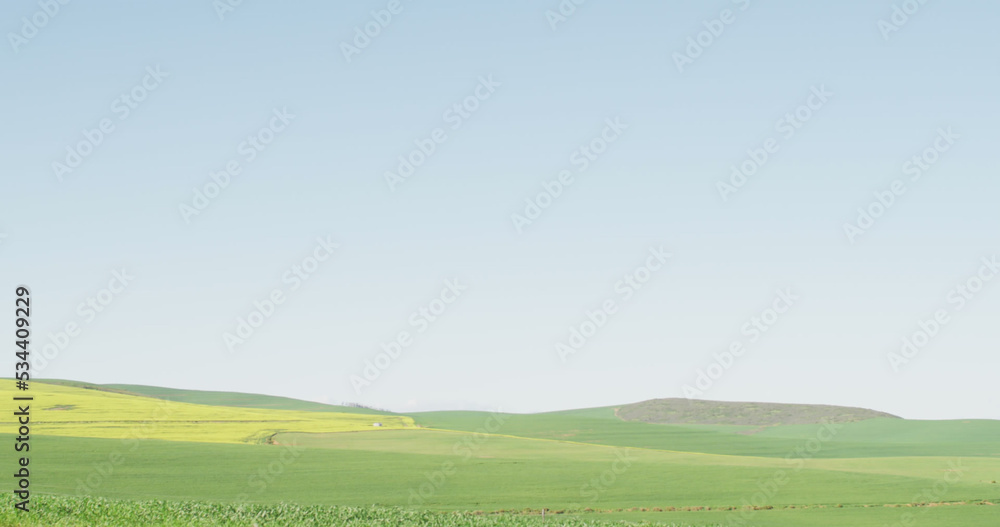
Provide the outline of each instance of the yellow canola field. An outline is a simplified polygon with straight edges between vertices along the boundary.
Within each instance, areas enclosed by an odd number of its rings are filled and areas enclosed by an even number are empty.
[[[124,440],[151,439],[221,443],[265,443],[273,435],[280,432],[323,433],[417,428],[411,418],[402,416],[241,408],[174,402],[154,398],[121,394],[96,390],[32,382],[28,391],[17,391],[13,380],[1,379],[0,384],[4,400],[10,401],[13,396],[32,396],[34,400],[14,402],[30,406],[30,434],[35,435],[66,436],[120,439]]]

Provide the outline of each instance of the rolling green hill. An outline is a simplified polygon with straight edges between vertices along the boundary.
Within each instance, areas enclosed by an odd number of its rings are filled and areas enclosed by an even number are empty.
[[[37,435],[108,438],[120,438],[124,440],[157,439],[184,441],[237,443],[267,443],[278,432],[339,432],[415,428],[412,418],[399,415],[381,415],[339,412],[321,412],[218,406],[163,400],[113,391],[92,389],[62,384],[34,383],[31,389],[34,411],[31,415],[31,431]],[[12,380],[0,380],[0,392],[9,395],[17,393]]]
[[[65,381],[35,384],[32,420],[32,489],[35,494],[137,500],[205,501],[220,504],[250,503],[263,514],[305,514],[299,506],[403,507],[429,511],[502,511],[506,520],[481,525],[514,525],[545,510],[564,518],[647,521],[665,525],[790,526],[797,525],[879,527],[910,521],[903,514],[919,514],[917,525],[997,525],[987,520],[1000,514],[1000,420],[916,421],[883,417],[831,424],[761,424],[761,419],[742,424],[663,424],[621,419],[619,406],[533,414],[504,414],[481,412],[433,412],[376,416],[342,412],[340,407],[267,396]],[[86,501],[139,517],[168,505]],[[206,507],[205,513],[242,517],[239,505]],[[406,513],[380,508],[370,514],[387,518]],[[691,415],[709,423],[715,418],[710,411]],[[727,410],[746,417],[756,412],[731,406]],[[816,408],[797,415],[813,417],[828,410]],[[15,391],[10,380],[3,383],[6,396]],[[471,525],[473,514],[453,525]],[[0,441],[13,441],[13,436],[0,434]],[[376,418],[387,426],[371,428]]]
[[[394,413],[381,410],[339,405],[332,405],[277,396],[231,392],[191,390],[127,384],[109,384],[103,385],[74,381],[45,379],[34,381],[38,382],[132,395],[144,396],[173,401],[207,405],[249,408],[331,412],[390,415]]]
[[[623,421],[614,417],[614,408],[536,414],[509,414],[500,433],[522,437],[560,440],[613,446],[745,456],[783,457],[822,432],[823,425],[793,425],[766,427],[726,425],[670,425]],[[836,425],[835,434],[814,457],[828,458],[843,457],[949,456],[994,456],[1000,454],[1000,421],[917,421],[882,418]],[[474,432],[482,427],[491,414],[479,412],[428,412],[410,414],[420,427]]]

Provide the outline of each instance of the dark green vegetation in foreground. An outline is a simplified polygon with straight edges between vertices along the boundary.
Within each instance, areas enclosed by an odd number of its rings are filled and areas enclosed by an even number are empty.
[[[658,525],[663,526],[668,524],[641,522],[635,523],[609,519],[602,520],[565,517],[547,517],[519,515],[489,515],[469,513],[446,513],[408,510],[396,508],[362,507],[301,506],[286,504],[265,505],[253,504],[226,504],[201,502],[133,501],[53,496],[36,497],[35,509],[28,513],[16,511],[11,507],[10,499],[5,499],[0,517],[0,526],[47,527],[119,527],[123,525],[150,527],[255,527],[322,526],[352,527],[385,526],[414,527],[456,527],[460,526],[479,527],[509,526],[514,527],[597,527]],[[679,524],[669,524],[675,527],[683,527]]]
[[[855,422],[876,418],[899,418],[893,415],[866,409],[823,405],[728,402],[670,398],[651,400],[625,405],[617,409],[617,414],[622,420],[666,424],[707,424],[763,426],[813,424],[828,422],[842,423]]]

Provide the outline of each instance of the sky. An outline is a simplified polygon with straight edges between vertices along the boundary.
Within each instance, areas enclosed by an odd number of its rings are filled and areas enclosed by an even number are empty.
[[[996,27],[1000,5],[986,2],[861,1],[821,2],[696,1],[306,2],[213,1],[62,3],[44,0],[0,5],[6,47],[0,48],[0,276],[9,303],[20,284],[32,290],[32,377],[273,394],[330,403],[353,402],[399,411],[478,409],[530,412],[620,404],[663,397],[861,406],[915,419],[1000,418],[1000,396],[994,386],[1000,360],[1000,289],[996,145],[1000,142]]]

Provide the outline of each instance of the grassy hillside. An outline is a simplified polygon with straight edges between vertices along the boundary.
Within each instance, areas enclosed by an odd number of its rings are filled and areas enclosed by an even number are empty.
[[[45,379],[38,382],[132,395],[137,395],[173,401],[208,405],[283,410],[321,411],[330,412],[389,415],[393,412],[348,406],[332,405],[277,396],[231,392],[188,390],[141,385],[121,384],[95,384],[78,381],[56,380]]]
[[[33,397],[32,432],[41,435],[140,439],[145,438],[184,441],[235,443],[252,443],[265,441],[271,436],[282,431],[334,432],[372,430],[374,422],[381,422],[384,430],[414,426],[411,417],[299,411],[285,411],[215,406],[177,402],[78,387],[40,383],[33,383],[31,391]],[[15,391],[13,380],[0,380],[0,393],[9,400]]]
[[[517,510],[530,509],[619,511],[661,508],[659,521],[683,521],[698,524],[708,523],[670,516],[670,507],[681,511],[733,513],[760,492],[762,482],[773,482],[780,473],[784,478],[760,504],[782,512],[807,507],[818,514],[832,510],[909,505],[949,474],[951,458],[811,460],[791,463],[783,459],[721,456],[622,449],[493,436],[480,442],[475,434],[411,430],[279,437],[284,446],[193,443],[151,440],[142,441],[133,449],[119,440],[38,436],[32,446],[39,452],[31,461],[36,473],[35,492],[90,495],[122,499],[159,499],[273,503],[292,502],[304,505],[397,506],[436,510]],[[1000,485],[991,482],[1000,476],[1000,459],[990,458],[965,463],[966,471],[930,502],[966,503],[948,507],[956,515],[968,514],[967,510],[991,506],[974,504],[984,500],[1000,504]],[[850,523],[883,527],[881,523]]]
[[[503,434],[532,438],[561,440],[613,446],[745,456],[784,457],[821,433],[823,425],[797,425],[766,427],[726,425],[669,425],[622,421],[616,418],[612,408],[537,414],[508,414],[501,430]],[[899,419],[875,419],[860,422],[837,425],[835,436],[812,456],[820,458],[922,456],[994,456],[1000,454],[1000,421],[911,421]],[[411,414],[418,425],[430,428],[469,431],[481,430],[491,414],[480,412],[427,412]]]
[[[309,507],[405,507],[437,512],[419,518],[441,525],[534,525],[532,515],[543,509],[593,525],[593,520],[645,520],[670,525],[755,525],[849,525],[879,527],[912,521],[903,514],[919,513],[917,525],[993,525],[982,521],[1000,515],[1000,421],[910,421],[886,417],[833,425],[787,425],[661,424],[621,420],[612,407],[523,415],[470,412],[433,412],[402,416],[202,404],[209,401],[266,404],[247,395],[149,389],[141,396],[128,387],[37,383],[32,385],[32,496],[59,495],[134,500],[208,501],[210,505],[191,505],[209,525],[230,525],[250,507],[264,515],[315,514],[318,521],[345,511]],[[59,513],[70,522],[107,512],[137,519],[130,524],[153,524],[175,505],[55,500],[50,503],[82,508],[82,512]],[[393,509],[368,509],[357,521],[404,522],[414,514]],[[485,516],[441,516],[440,511],[478,511],[515,513],[498,520]],[[12,396],[12,380],[3,380],[3,396]],[[187,402],[161,400],[152,396],[183,397]],[[0,434],[0,443],[14,438]]]
[[[855,422],[878,418],[899,418],[890,414],[865,409],[824,405],[814,405],[710,401],[679,398],[651,400],[625,405],[617,409],[616,414],[624,420],[666,424],[712,424],[758,426],[816,424],[825,422],[844,423]]]

